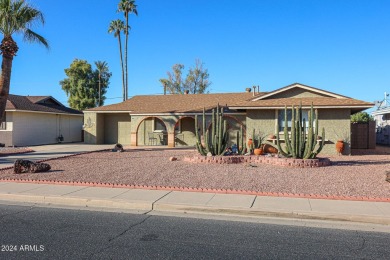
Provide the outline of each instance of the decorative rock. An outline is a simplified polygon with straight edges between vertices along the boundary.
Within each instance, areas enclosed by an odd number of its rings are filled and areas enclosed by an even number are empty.
[[[112,150],[112,152],[123,152],[124,151],[123,146],[119,143],[117,143]]]
[[[210,153],[209,151],[207,154],[207,157],[211,157],[212,155],[211,151]]]
[[[177,161],[177,158],[175,157],[170,157],[169,160],[172,161]]]
[[[14,166],[14,173],[18,174],[22,173],[26,173],[30,172],[31,173],[46,172],[50,170],[51,168],[51,166],[49,164],[45,163],[37,163],[27,160],[19,159],[15,161]]]

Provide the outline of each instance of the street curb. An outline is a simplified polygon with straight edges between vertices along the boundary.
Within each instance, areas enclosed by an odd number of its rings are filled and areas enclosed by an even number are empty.
[[[14,194],[0,194],[0,201],[13,202],[19,202],[39,204],[43,205],[68,206],[72,206],[88,208],[99,208],[109,210],[132,210],[145,211],[164,212],[189,213],[215,215],[231,215],[250,217],[266,217],[287,218],[313,220],[332,221],[339,221],[363,223],[386,225],[390,225],[390,217],[385,218],[377,216],[359,215],[335,214],[329,213],[296,211],[278,211],[258,210],[242,208],[216,208],[205,206],[196,206],[181,204],[174,204],[154,202],[142,202],[115,200],[69,197],[53,196]]]
[[[113,199],[113,200],[94,198],[65,197],[59,196],[28,195],[22,194],[0,194],[0,201],[15,202],[20,202],[50,205],[68,206],[89,207],[97,208],[114,209],[139,210],[152,210],[153,203],[143,202],[128,201],[118,200]]]
[[[291,218],[297,219],[318,220],[343,221],[352,222],[367,223],[385,225],[390,225],[390,218],[385,218],[377,216],[359,215],[337,214],[314,212],[307,212],[301,211],[297,212],[285,211],[273,211],[259,210],[239,208],[218,208],[218,209],[210,207],[184,205],[160,203],[155,203],[153,210],[156,211],[166,212],[189,213],[196,213],[224,215],[236,215],[250,217],[268,217]]]
[[[67,185],[74,186],[100,187],[113,188],[143,189],[146,190],[161,190],[176,191],[195,192],[208,193],[229,194],[250,195],[263,196],[276,197],[299,198],[319,199],[334,200],[360,201],[381,202],[390,202],[390,198],[365,197],[355,196],[337,196],[314,194],[300,194],[276,192],[262,192],[242,190],[226,189],[193,188],[189,187],[163,186],[134,185],[122,184],[91,182],[58,181],[40,180],[20,179],[0,179],[0,182],[28,183],[41,184]]]

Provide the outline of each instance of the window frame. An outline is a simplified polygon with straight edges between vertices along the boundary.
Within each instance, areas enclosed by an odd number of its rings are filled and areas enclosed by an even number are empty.
[[[153,118],[153,132],[166,132],[166,127],[164,123],[161,119],[154,117]],[[161,129],[157,129],[156,127],[156,123],[159,122],[159,125],[163,128]]]
[[[280,134],[284,134],[284,111],[286,110],[282,109],[277,109],[275,112],[276,120],[276,124],[275,128]],[[308,130],[309,124],[308,120],[309,116],[309,113],[310,109],[302,109],[302,116],[305,120],[306,118],[306,128],[304,129]],[[291,133],[291,118],[292,120],[291,108],[289,109],[288,107],[287,111],[288,113],[287,117],[288,123],[288,133]],[[277,129],[277,124],[279,127],[279,129]],[[314,120],[315,118],[315,112],[314,114]],[[315,128],[315,124],[313,127]]]

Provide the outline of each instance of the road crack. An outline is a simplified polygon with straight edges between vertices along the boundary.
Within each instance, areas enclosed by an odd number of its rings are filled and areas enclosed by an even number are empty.
[[[112,247],[113,245],[113,243],[111,243],[127,233],[128,232],[134,228],[145,223],[148,219],[152,217],[152,215],[147,215],[144,219],[137,223],[131,225],[124,230],[124,231],[117,235],[113,237],[108,240],[109,245],[108,245],[97,252],[94,252],[90,254],[90,258],[95,260],[94,256],[99,254]]]
[[[122,236],[135,227],[141,225],[147,220],[151,217],[153,216],[151,215],[149,215],[141,221],[130,226],[121,233],[114,237],[108,240],[108,242],[111,242]]]

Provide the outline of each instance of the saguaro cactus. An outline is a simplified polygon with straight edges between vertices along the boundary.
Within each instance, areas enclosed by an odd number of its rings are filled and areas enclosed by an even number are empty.
[[[246,150],[246,144],[244,140],[243,129],[241,124],[240,129],[240,131],[237,131],[237,137],[236,142],[238,150],[238,154],[243,155],[245,154]]]
[[[306,120],[302,116],[302,104],[298,107],[292,107],[291,110],[292,117],[291,122],[291,130],[290,135],[288,131],[287,112],[287,107],[285,107],[284,134],[285,146],[283,149],[280,143],[279,131],[277,131],[277,148],[281,154],[287,157],[306,159],[311,159],[316,157],[320,152],[325,144],[325,130],[323,127],[322,132],[321,140],[317,146],[318,134],[318,111],[313,109],[313,105],[311,105],[308,116],[308,127],[306,130]],[[279,129],[279,125],[277,125],[277,129]],[[275,147],[275,145],[271,145]]]
[[[205,109],[203,109],[203,117],[202,132],[204,139],[204,145],[201,141],[201,136],[200,129],[198,129],[198,116],[195,117],[195,121],[196,145],[197,149],[201,155],[206,155],[210,152],[213,155],[223,155],[227,146],[228,142],[227,123],[225,119],[223,119],[223,108],[220,108],[218,103],[216,110],[214,109],[212,110],[211,129],[211,135],[208,129],[206,129],[206,122]]]

